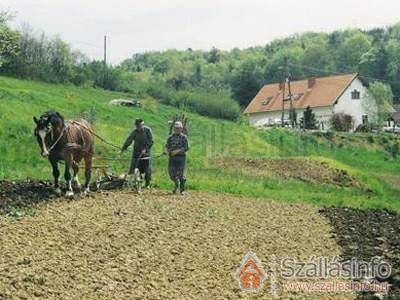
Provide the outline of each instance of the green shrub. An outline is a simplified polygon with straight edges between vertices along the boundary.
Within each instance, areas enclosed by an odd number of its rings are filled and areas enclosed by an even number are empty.
[[[375,125],[371,123],[366,123],[368,124],[362,124],[357,127],[355,131],[356,132],[373,132],[371,131],[375,128],[373,127],[378,127],[376,126]]]
[[[96,110],[94,105],[87,110],[82,110],[80,114],[80,117],[84,119],[90,123],[92,125],[94,125],[96,120]]]
[[[185,90],[177,91],[170,88],[162,84],[152,83],[147,90],[147,93],[152,97],[167,105],[171,105],[178,108],[185,109],[195,112],[201,115],[216,118],[235,120],[240,116],[240,108],[237,102],[231,98],[229,92],[225,91],[213,91],[195,90],[190,92]]]
[[[379,140],[380,144],[385,145],[389,143],[389,138],[385,135],[381,135],[379,138]]]
[[[202,115],[218,118],[233,120],[237,119],[240,115],[240,108],[237,102],[234,101],[227,92],[215,91],[217,92],[209,92],[197,91],[190,94],[187,100],[187,105],[194,111]]]
[[[147,90],[147,93],[152,97],[156,99],[158,99],[164,104],[168,105],[172,105],[173,99],[173,92],[162,84],[153,83],[151,84],[150,84]]]
[[[332,129],[337,130],[335,131],[345,132],[349,131],[353,128],[353,124],[354,124],[352,116],[347,114],[341,113],[337,113],[331,116],[330,122]]]
[[[368,142],[370,143],[374,143],[375,141],[374,136],[373,135],[369,135],[367,138]]]
[[[313,133],[313,135],[307,134],[303,134],[305,135],[301,135],[301,139],[306,143],[309,144],[318,144],[317,137],[315,137]]]
[[[390,158],[396,159],[399,154],[400,150],[400,147],[399,142],[393,142],[395,143],[390,143],[386,144],[385,149],[389,154],[392,157]]]
[[[330,141],[332,141],[335,136],[335,132],[333,131],[327,131],[323,134],[324,136],[324,137]]]

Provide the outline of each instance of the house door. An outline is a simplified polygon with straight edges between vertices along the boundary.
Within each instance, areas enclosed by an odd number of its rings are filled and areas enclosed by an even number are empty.
[[[362,118],[362,124],[364,125],[368,124],[368,116],[367,115],[363,115]]]

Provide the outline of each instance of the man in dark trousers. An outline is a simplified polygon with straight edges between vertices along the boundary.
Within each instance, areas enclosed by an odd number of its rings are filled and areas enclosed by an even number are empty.
[[[169,156],[169,162],[168,167],[169,175],[171,179],[175,185],[173,191],[174,195],[179,188],[179,190],[182,195],[185,189],[185,184],[186,180],[185,175],[186,153],[189,149],[187,137],[183,133],[183,124],[179,121],[175,121],[173,128],[173,132],[168,138],[165,147],[165,151]]]
[[[139,169],[140,174],[144,174],[145,182],[145,187],[149,187],[151,179],[151,164],[150,160],[151,154],[151,149],[153,142],[152,132],[150,128],[144,125],[143,119],[135,119],[135,129],[131,133],[125,142],[121,150],[121,153],[127,149],[132,143],[134,141],[132,157],[129,174],[134,174],[135,168]]]

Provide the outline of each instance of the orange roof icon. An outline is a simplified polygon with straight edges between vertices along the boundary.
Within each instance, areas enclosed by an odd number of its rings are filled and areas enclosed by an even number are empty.
[[[264,286],[267,275],[262,266],[261,262],[258,258],[255,253],[250,251],[246,255],[242,261],[240,266],[237,270],[236,275],[236,279],[238,280],[240,288],[244,291],[251,292],[257,292],[261,290]]]

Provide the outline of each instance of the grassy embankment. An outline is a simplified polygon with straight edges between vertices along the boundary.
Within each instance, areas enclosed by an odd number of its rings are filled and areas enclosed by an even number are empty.
[[[396,140],[388,135],[317,135],[294,133],[278,129],[265,132],[257,131],[243,124],[206,118],[190,113],[189,137],[191,149],[189,154],[188,189],[203,190],[274,199],[280,201],[303,201],[320,205],[348,205],[358,207],[373,207],[400,210],[400,159],[396,157]],[[180,111],[174,108],[162,105],[153,100],[143,100],[144,107],[139,109],[108,106],[109,99],[129,97],[123,94],[108,92],[102,90],[78,88],[70,86],[54,85],[0,77],[0,179],[17,180],[29,177],[41,179],[51,179],[50,167],[47,161],[40,157],[38,146],[33,136],[33,115],[38,116],[46,110],[57,110],[66,118],[78,118],[82,113],[94,108],[96,112],[94,126],[96,132],[114,144],[121,145],[131,129],[135,118],[140,116],[152,127],[155,138],[154,155],[161,153],[168,131],[167,121]],[[345,170],[367,189],[310,183],[306,181],[278,178],[273,176],[263,177],[238,169],[227,168],[221,170],[211,163],[211,159],[221,159],[225,157],[245,157],[252,158],[295,157],[302,159],[306,157],[318,161],[326,161],[331,167]],[[160,188],[170,188],[171,185],[166,172],[167,159],[163,157],[153,161],[154,175],[154,183]],[[116,151],[96,141],[96,156],[116,157]],[[129,154],[124,154],[125,162],[108,162],[116,173],[122,172],[128,167]],[[101,160],[96,160],[94,164],[105,164]]]

